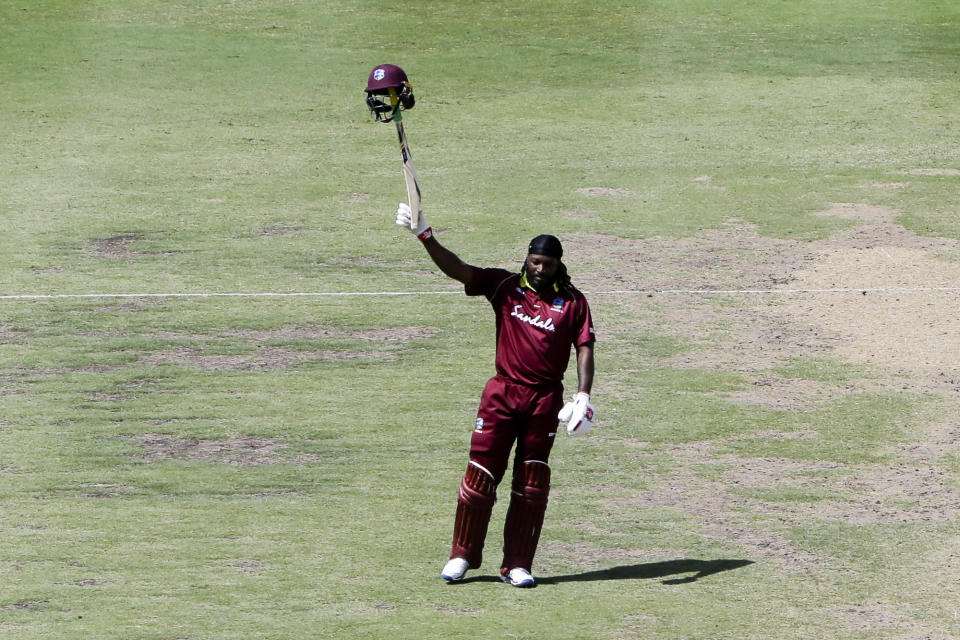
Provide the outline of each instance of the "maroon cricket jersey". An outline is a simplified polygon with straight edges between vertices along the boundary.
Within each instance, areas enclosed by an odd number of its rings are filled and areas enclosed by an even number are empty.
[[[496,370],[499,375],[517,383],[532,385],[554,384],[561,382],[569,361],[571,347],[594,342],[595,334],[589,306],[583,294],[571,286],[541,295],[531,289],[521,286],[521,275],[502,269],[475,269],[472,279],[465,287],[466,294],[471,296],[484,295],[490,302],[496,315]]]

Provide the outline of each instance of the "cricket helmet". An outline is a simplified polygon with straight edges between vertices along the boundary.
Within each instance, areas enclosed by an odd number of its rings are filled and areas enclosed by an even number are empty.
[[[390,122],[401,108],[405,110],[413,108],[415,101],[411,84],[402,68],[391,64],[383,64],[377,66],[370,72],[366,89],[367,96],[366,103],[377,121]]]
[[[407,74],[398,66],[390,64],[384,64],[376,67],[370,72],[366,89],[366,93],[385,93],[388,89],[393,88],[398,89],[408,82]]]

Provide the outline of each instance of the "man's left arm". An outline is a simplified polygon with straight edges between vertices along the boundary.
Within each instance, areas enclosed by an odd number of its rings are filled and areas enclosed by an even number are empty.
[[[578,392],[574,395],[573,399],[562,408],[558,415],[559,420],[568,422],[566,431],[571,435],[582,435],[591,429],[595,420],[595,411],[590,402],[590,395],[592,387],[594,374],[594,356],[593,341],[576,346],[578,382]]]
[[[577,357],[578,391],[590,395],[594,376],[594,343],[590,342],[576,347]]]

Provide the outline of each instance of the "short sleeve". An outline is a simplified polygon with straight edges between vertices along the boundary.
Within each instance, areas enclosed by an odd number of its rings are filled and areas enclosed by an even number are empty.
[[[580,346],[596,341],[596,337],[590,309],[586,299],[581,297],[576,301],[580,307],[578,315],[578,325],[575,329],[576,332],[575,345]]]
[[[504,281],[514,274],[504,269],[492,268],[481,268],[474,271],[473,276],[469,282],[465,284],[465,293],[469,296],[477,296],[482,295],[491,300],[496,292]]]

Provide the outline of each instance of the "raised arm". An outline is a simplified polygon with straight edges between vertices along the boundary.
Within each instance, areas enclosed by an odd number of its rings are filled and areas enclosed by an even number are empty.
[[[419,223],[416,229],[410,229],[410,207],[402,202],[398,207],[396,222],[397,226],[404,226],[420,239],[428,254],[436,265],[445,275],[466,285],[472,278],[474,272],[477,268],[462,261],[458,256],[448,249],[442,246],[434,236],[422,213],[419,217]]]

